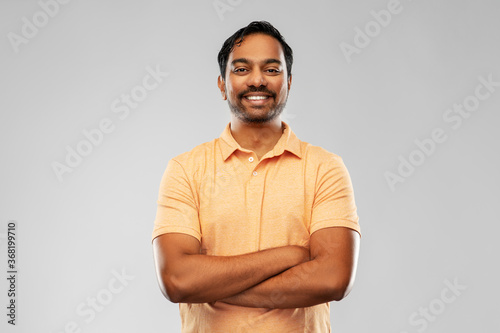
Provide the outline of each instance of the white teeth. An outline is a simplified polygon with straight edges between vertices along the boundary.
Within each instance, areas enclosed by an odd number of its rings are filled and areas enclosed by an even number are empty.
[[[266,99],[269,97],[267,96],[247,96],[246,98],[250,100],[261,100]]]

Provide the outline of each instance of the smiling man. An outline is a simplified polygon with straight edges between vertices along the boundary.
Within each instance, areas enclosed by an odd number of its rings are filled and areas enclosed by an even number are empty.
[[[292,51],[279,32],[269,22],[251,22],[225,41],[218,55],[220,70],[218,86],[231,111],[231,120],[220,136],[170,160],[160,184],[157,213],[152,238],[158,281],[163,294],[171,301],[179,304],[183,332],[330,332],[330,313],[329,302],[342,300],[351,291],[357,266],[360,232],[350,177],[341,158],[321,148],[299,140],[280,116],[286,104],[292,81],[291,69],[293,61]]]

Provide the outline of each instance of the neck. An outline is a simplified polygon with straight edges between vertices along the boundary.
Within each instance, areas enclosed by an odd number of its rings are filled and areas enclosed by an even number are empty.
[[[232,135],[238,144],[243,148],[254,151],[259,159],[269,151],[273,149],[275,145],[279,140],[283,133],[281,119],[278,117],[270,122],[262,123],[245,123],[233,116],[231,118],[231,131]]]

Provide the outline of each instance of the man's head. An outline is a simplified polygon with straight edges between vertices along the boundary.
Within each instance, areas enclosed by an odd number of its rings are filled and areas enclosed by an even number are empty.
[[[229,56],[234,47],[242,42],[246,36],[259,33],[273,37],[281,44],[285,59],[288,79],[291,75],[291,71],[293,62],[293,52],[289,45],[285,41],[283,37],[277,29],[268,22],[264,21],[253,21],[247,26],[240,29],[227,39],[224,43],[218,55],[218,61],[222,78],[225,79],[226,70]]]
[[[218,80],[218,85],[221,91],[223,98],[228,100],[229,107],[236,117],[246,123],[263,123],[277,118],[284,109],[291,83],[291,69],[293,61],[293,55],[292,51],[279,32],[270,23],[262,21],[251,23],[246,27],[239,30],[225,41],[219,53],[218,58],[221,74]]]

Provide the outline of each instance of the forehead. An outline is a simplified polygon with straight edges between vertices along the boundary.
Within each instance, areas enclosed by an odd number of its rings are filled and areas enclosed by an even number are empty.
[[[277,59],[284,63],[284,55],[282,46],[276,38],[263,34],[258,33],[250,35],[244,37],[242,44],[236,44],[229,56],[228,62],[230,63],[234,59],[245,58],[251,61],[257,62],[268,59]]]

